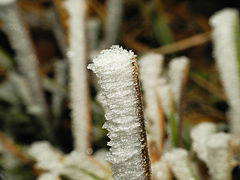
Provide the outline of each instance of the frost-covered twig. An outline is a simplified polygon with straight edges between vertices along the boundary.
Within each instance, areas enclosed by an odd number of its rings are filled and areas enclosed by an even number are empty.
[[[209,135],[209,139],[207,143],[207,166],[208,166],[211,177],[212,180],[231,180],[232,172],[232,166],[231,161],[232,163],[232,158],[230,144],[230,135],[229,135],[225,133],[217,133],[210,136]]]
[[[138,80],[138,73],[135,56],[133,52],[125,50],[117,46],[112,46],[112,48],[108,50],[104,50],[93,60],[93,64],[89,64],[88,68],[95,72],[99,79],[99,83],[102,89],[101,96],[101,100],[106,112],[105,116],[107,121],[105,122],[104,126],[109,132],[108,136],[112,140],[107,144],[111,147],[107,159],[112,163],[113,177],[118,180],[130,180],[150,180],[151,175],[150,170],[150,162],[148,154],[145,127],[141,99],[140,88]]]
[[[105,23],[105,37],[103,43],[103,47],[108,47],[112,45],[117,43],[121,27],[122,17],[124,5],[124,0],[108,0],[107,2],[106,13],[107,15]]]
[[[168,76],[169,74],[170,85],[173,98],[174,102],[176,115],[175,116],[178,134],[178,145],[180,145],[182,144],[181,140],[183,124],[182,115],[183,98],[184,90],[187,79],[187,77],[189,69],[189,59],[186,57],[179,57],[172,59],[169,65]]]
[[[29,34],[26,28],[24,23],[21,18],[21,14],[20,14],[15,0],[4,0],[0,2],[0,16],[3,22],[3,29],[8,36],[10,42],[12,46],[16,53],[16,59],[20,70],[28,82],[31,94],[33,100],[32,104],[28,107],[28,111],[40,117],[42,124],[47,132],[49,130],[49,123],[46,118],[48,117],[48,111],[45,100],[40,80],[40,75],[38,71],[38,61],[36,55],[34,51],[33,45],[30,39]]]
[[[69,20],[69,48],[67,56],[69,61],[70,71],[70,91],[71,109],[72,125],[75,149],[80,152],[85,154],[89,152],[90,144],[90,116],[88,87],[87,83],[86,58],[86,51],[85,28],[85,20],[86,0],[66,0],[65,3],[67,9],[70,17]]]
[[[159,161],[155,163],[152,164],[152,172],[153,180],[172,180],[172,177],[170,167],[169,169],[168,165],[165,160],[160,160],[162,161]]]
[[[214,56],[216,59],[217,66],[219,70],[226,96],[228,100],[230,108],[229,110],[230,128],[233,134],[240,137],[240,113],[239,109],[240,105],[240,93],[239,74],[240,76],[239,68],[240,64],[239,63],[238,51],[237,47],[236,40],[239,40],[239,33],[235,33],[239,30],[236,29],[239,28],[239,17],[238,19],[239,14],[237,10],[235,9],[226,8],[214,14],[210,19],[210,24],[213,28],[212,32],[214,49]]]
[[[158,158],[159,157],[155,158],[155,153],[151,151],[151,146],[155,145],[158,153],[156,154],[158,155],[162,149],[163,144],[164,132],[162,132],[163,129],[162,124],[164,123],[164,119],[161,104],[157,95],[156,90],[161,73],[163,64],[163,56],[158,54],[151,53],[145,55],[139,60],[140,72],[140,78],[142,82],[144,91],[145,109],[145,113],[147,120],[149,128],[149,141],[148,139],[150,149],[150,153],[152,162],[158,159]]]
[[[197,155],[203,162],[207,163],[207,142],[209,138],[209,136],[215,133],[216,131],[216,125],[212,123],[206,122],[198,125],[191,130],[192,146],[193,150],[197,153]]]
[[[163,158],[167,163],[170,168],[173,172],[175,176],[178,180],[197,180],[196,171],[191,168],[193,168],[193,164],[192,166],[189,156],[188,158],[188,153],[187,151],[183,149],[177,148],[178,149],[173,149],[173,150],[165,154]]]

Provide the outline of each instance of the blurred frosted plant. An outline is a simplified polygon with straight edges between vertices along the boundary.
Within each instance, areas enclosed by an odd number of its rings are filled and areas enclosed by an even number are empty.
[[[239,78],[240,74],[239,69],[240,66],[238,56],[236,40],[239,40],[239,33],[236,33],[238,27],[239,21],[239,15],[237,10],[235,9],[226,8],[214,14],[210,19],[210,24],[212,27],[212,32],[214,53],[213,53],[216,60],[217,66],[219,70],[221,79],[229,105],[230,106],[229,110],[230,128],[233,134],[240,137],[240,113],[239,109],[240,105],[240,92],[239,87],[240,89]]]
[[[62,167],[62,162],[64,158],[63,154],[55,149],[46,141],[39,141],[41,142],[36,142],[31,145],[28,150],[28,154],[37,160],[36,167],[42,170],[50,171],[58,173]]]
[[[84,154],[88,153],[90,150],[90,119],[89,98],[87,81],[86,62],[87,62],[85,32],[85,26],[86,4],[86,0],[66,0],[65,3],[66,8],[70,17],[69,20],[69,47],[67,55],[68,57],[70,69],[70,92],[71,108],[72,126],[75,148],[78,151]]]
[[[209,139],[210,135],[216,133],[216,125],[213,123],[207,122],[203,122],[205,123],[201,123],[196,126],[191,130],[192,146],[193,150],[197,153],[197,155],[203,162],[207,163],[208,158],[207,155],[207,142]]]
[[[185,150],[180,148],[176,148],[171,151],[166,153],[163,158],[167,163],[174,175],[178,180],[197,180],[195,169],[193,169],[193,166],[188,155],[188,152]]]
[[[160,78],[158,82],[158,84],[156,90],[159,100],[160,98],[161,105],[163,109],[164,113],[168,119],[170,119],[171,113],[171,107],[172,95],[170,85],[168,84],[166,79],[164,78]]]
[[[139,61],[140,73],[140,78],[142,82],[144,91],[145,109],[145,113],[148,124],[150,135],[149,133],[149,138],[148,143],[149,141],[149,147],[151,147],[154,143],[158,151],[162,150],[163,143],[162,145],[163,140],[164,132],[161,132],[162,128],[161,127],[163,123],[164,119],[160,101],[156,93],[156,88],[158,84],[159,78],[161,74],[163,63],[163,56],[158,54],[157,54],[152,53],[144,55]],[[151,157],[154,162],[153,156],[151,150],[150,151]]]
[[[4,32],[8,35],[9,40],[12,46],[16,53],[16,59],[19,66],[19,70],[24,76],[29,84],[31,95],[33,100],[31,105],[28,106],[29,112],[36,115],[41,118],[42,124],[47,132],[49,134],[48,127],[49,124],[46,118],[48,117],[48,112],[44,97],[43,91],[40,80],[38,69],[38,62],[28,31],[25,27],[25,25],[21,18],[21,14],[20,14],[15,0],[2,0],[0,3],[0,17],[3,22],[3,28]]]
[[[123,48],[116,46],[112,46],[111,49],[101,51],[101,52],[97,57],[93,59],[93,64],[88,65],[88,68],[92,70],[96,74],[99,79],[99,83],[102,89],[101,94],[101,100],[105,110],[106,121],[104,127],[109,131],[108,135],[110,139],[109,146],[111,146],[110,151],[107,156],[107,158],[112,164],[113,177],[117,180],[151,180],[150,166],[150,162],[148,154],[147,144],[144,120],[142,106],[139,82],[138,81],[138,73],[135,56],[133,52],[125,50]]]
[[[231,174],[232,176],[232,155],[230,145],[230,135],[229,135],[225,133],[217,133],[210,136],[209,135],[209,139],[207,143],[207,167],[208,165],[210,175],[212,180],[230,180],[232,179]]]
[[[182,98],[184,86],[185,86],[187,78],[189,67],[189,59],[186,57],[178,57],[176,58],[175,58],[170,61],[168,73],[170,86],[176,108],[177,111],[180,111]]]
[[[106,12],[105,29],[105,35],[103,45],[103,47],[108,47],[112,45],[117,43],[121,27],[123,10],[124,6],[124,0],[108,0],[107,3]]]
[[[168,164],[164,161],[166,160],[162,160],[157,162],[152,164],[152,174],[153,180],[172,180],[172,177],[170,169],[168,166]]]

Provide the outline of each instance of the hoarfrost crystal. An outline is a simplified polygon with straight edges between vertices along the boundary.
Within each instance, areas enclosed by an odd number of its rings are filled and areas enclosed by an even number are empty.
[[[176,148],[169,152],[164,155],[164,161],[165,159],[167,163],[170,168],[173,172],[175,176],[178,180],[194,180],[195,178],[191,170],[190,164],[191,164],[190,160],[188,156],[188,154],[186,150],[180,148]]]
[[[209,138],[209,136],[215,133],[216,131],[216,125],[213,123],[206,122],[198,125],[191,130],[191,136],[193,143],[192,142],[193,149],[197,154],[197,155],[203,162],[207,163],[207,142]]]
[[[183,87],[186,81],[187,74],[189,66],[189,59],[185,57],[180,57],[172,59],[169,65],[169,70],[168,74],[170,79],[170,85],[174,100],[178,110],[180,105]]]
[[[135,54],[131,51],[123,50],[123,48],[117,46],[113,46],[108,50],[103,50],[97,57],[93,59],[93,64],[88,65],[88,68],[95,72],[99,79],[99,83],[102,89],[101,96],[101,101],[105,109],[105,114],[106,120],[104,127],[109,131],[108,135],[111,139],[108,145],[111,146],[110,151],[107,156],[107,158],[112,164],[113,177],[117,180],[145,180],[150,179],[150,167],[147,149],[145,129],[141,104],[141,98],[139,97],[140,91],[137,76],[136,63]]]
[[[240,95],[239,86],[240,88],[239,79],[238,64],[236,44],[236,30],[239,23],[239,15],[237,10],[235,9],[226,8],[214,14],[210,19],[210,24],[213,29],[212,37],[213,35],[214,53],[214,57],[216,58],[216,62],[218,67],[223,84],[226,95],[229,102],[230,108],[229,113],[230,123],[230,127],[234,135],[240,136],[240,119],[239,121],[240,113],[239,109],[240,103]]]
[[[210,136],[208,141],[207,144],[207,159],[208,157],[207,164],[211,177],[212,180],[231,180],[232,166],[231,167],[232,158],[230,144],[230,135],[229,135],[225,133],[217,133],[215,134]]]

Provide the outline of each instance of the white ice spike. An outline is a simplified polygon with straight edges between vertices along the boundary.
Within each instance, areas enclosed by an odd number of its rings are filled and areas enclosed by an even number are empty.
[[[99,83],[101,87],[101,101],[105,109],[105,114],[106,120],[104,127],[109,131],[108,135],[111,140],[107,144],[111,146],[110,151],[107,156],[107,158],[112,164],[113,177],[117,180],[150,180],[150,169],[146,138],[145,127],[143,117],[140,92],[137,74],[137,67],[134,52],[125,50],[118,46],[112,46],[110,49],[101,51],[101,52],[97,57],[93,59],[93,64],[88,65],[88,68],[92,70],[96,74],[99,79]]]

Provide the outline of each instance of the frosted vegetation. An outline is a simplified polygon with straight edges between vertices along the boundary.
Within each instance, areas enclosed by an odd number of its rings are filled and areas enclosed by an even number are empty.
[[[124,0],[106,0],[106,12],[102,14],[97,10],[101,18],[87,18],[89,0],[65,0],[61,7],[67,15],[67,33],[66,38],[60,24],[57,12],[51,8],[44,17],[52,24],[47,27],[57,28],[52,30],[58,44],[63,57],[53,61],[53,79],[40,74],[38,60],[28,28],[25,23],[18,8],[17,0],[0,0],[0,28],[6,35],[15,54],[14,60],[0,50],[0,65],[7,69],[7,78],[0,85],[0,100],[20,111],[25,111],[26,115],[22,113],[15,116],[14,111],[7,112],[14,118],[19,116],[23,123],[20,129],[24,129],[24,122],[35,120],[34,125],[41,127],[38,133],[49,141],[40,141],[20,147],[0,131],[0,160],[4,170],[10,170],[22,162],[35,175],[37,180],[170,180],[233,180],[234,170],[240,167],[240,89],[239,79],[240,75],[239,36],[239,12],[235,9],[227,8],[215,13],[209,20],[212,31],[213,53],[223,89],[229,108],[227,115],[228,123],[219,126],[215,121],[207,122],[197,119],[198,124],[190,125],[186,122],[184,102],[188,79],[194,77],[191,73],[191,59],[185,56],[177,56],[171,57],[160,53],[156,50],[144,52],[140,52],[138,58],[133,51],[114,44],[118,44],[120,30],[124,13]],[[64,137],[57,131],[61,125],[72,133],[73,145],[72,149],[65,153],[60,150],[55,136]],[[101,123],[95,120],[104,122],[103,128],[107,130],[108,142],[109,150],[102,144],[103,139],[98,140],[98,135],[105,138]],[[9,120],[6,124],[7,133],[12,134]],[[16,176],[6,175],[6,179],[16,179]],[[101,147],[94,147],[97,139]],[[31,22],[36,24],[34,18],[29,17]],[[96,99],[90,97],[96,94]],[[90,139],[93,134],[97,136]],[[2,171],[0,167],[0,180]],[[57,4],[61,1],[53,1]],[[13,63],[16,62],[16,70]]]

